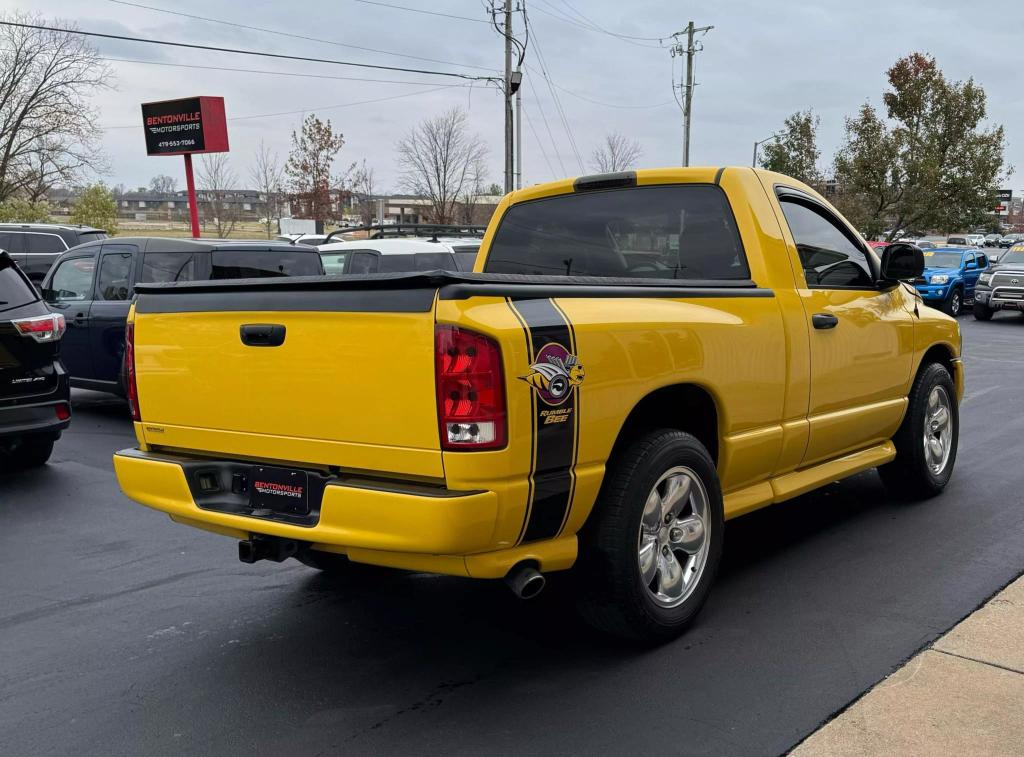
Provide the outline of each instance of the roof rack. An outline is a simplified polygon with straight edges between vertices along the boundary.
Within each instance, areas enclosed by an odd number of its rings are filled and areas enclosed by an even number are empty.
[[[438,241],[439,237],[470,237],[483,236],[487,226],[483,225],[458,224],[454,225],[424,224],[394,224],[388,225],[379,224],[373,225],[339,229],[327,235],[324,244],[328,244],[336,237],[358,232],[369,232],[368,239],[378,239],[386,237],[405,237],[409,236],[430,237],[432,241]]]

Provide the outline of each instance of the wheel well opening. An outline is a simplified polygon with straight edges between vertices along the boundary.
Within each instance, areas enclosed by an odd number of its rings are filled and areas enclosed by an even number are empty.
[[[932,363],[938,363],[942,365],[953,375],[954,371],[953,366],[953,357],[952,352],[946,345],[936,344],[929,348],[923,356],[919,366],[918,372],[926,366]]]
[[[647,395],[633,408],[620,430],[612,452],[612,457],[638,437],[650,431],[665,428],[677,429],[694,435],[707,449],[712,458],[717,464],[719,447],[718,422],[717,408],[711,395],[702,387],[691,384],[681,384],[661,388]]]

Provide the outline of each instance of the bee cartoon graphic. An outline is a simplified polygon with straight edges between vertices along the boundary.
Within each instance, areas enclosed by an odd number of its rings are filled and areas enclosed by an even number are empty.
[[[554,405],[561,404],[569,396],[571,388],[580,385],[585,377],[584,368],[576,356],[571,354],[559,344],[549,343],[543,347],[537,355],[536,360],[530,366],[530,373],[519,378],[532,386],[546,403]]]

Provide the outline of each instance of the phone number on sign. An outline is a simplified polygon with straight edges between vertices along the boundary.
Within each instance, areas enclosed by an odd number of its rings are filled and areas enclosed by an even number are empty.
[[[196,145],[196,140],[192,139],[193,140],[166,140],[158,143],[159,148],[191,147]]]

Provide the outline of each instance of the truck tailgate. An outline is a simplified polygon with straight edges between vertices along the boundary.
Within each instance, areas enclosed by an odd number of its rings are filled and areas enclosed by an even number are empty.
[[[141,419],[140,434],[147,445],[203,453],[332,466],[354,470],[388,471],[433,478],[443,477],[434,391],[434,338],[433,291],[351,292],[324,289],[318,281],[307,293],[290,287],[256,286],[254,291],[222,285],[185,290],[140,289],[134,319],[135,364]],[[283,327],[281,344],[259,344],[268,326]]]

